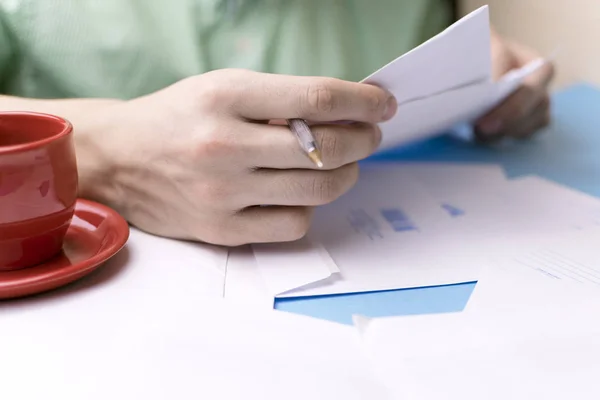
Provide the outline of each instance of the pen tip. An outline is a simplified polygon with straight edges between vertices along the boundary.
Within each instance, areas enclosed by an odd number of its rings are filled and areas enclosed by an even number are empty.
[[[308,155],[313,162],[313,163],[317,165],[318,168],[323,168],[323,164],[319,150],[315,149],[312,149],[312,150],[308,152]]]

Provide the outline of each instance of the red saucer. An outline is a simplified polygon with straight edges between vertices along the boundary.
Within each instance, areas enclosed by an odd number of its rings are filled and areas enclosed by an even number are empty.
[[[92,272],[120,250],[125,244],[129,236],[129,227],[127,222],[115,211],[103,205],[87,200],[77,199],[74,216],[65,238],[62,253],[47,262],[33,267],[12,271],[0,272],[0,299],[14,298],[38,293],[59,287],[76,280]]]

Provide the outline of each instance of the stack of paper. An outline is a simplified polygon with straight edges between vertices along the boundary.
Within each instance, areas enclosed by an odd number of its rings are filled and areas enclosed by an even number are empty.
[[[471,164],[374,164],[364,166],[357,186],[333,204],[317,209],[314,224],[306,238],[298,242],[252,246],[244,251],[244,260],[234,254],[230,258],[226,274],[225,297],[250,305],[272,307],[274,298],[362,292],[478,281],[485,267],[520,249],[531,249],[555,236],[570,232],[586,231],[600,226],[600,200],[535,176],[507,180],[499,166]],[[589,283],[600,282],[600,266],[594,272],[573,278]],[[554,267],[554,274],[574,277],[574,273]],[[543,252],[535,257],[548,257]],[[549,273],[550,267],[544,267],[545,273]]]

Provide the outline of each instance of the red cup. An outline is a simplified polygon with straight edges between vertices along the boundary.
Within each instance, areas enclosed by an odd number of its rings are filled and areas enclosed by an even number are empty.
[[[64,237],[72,218],[77,197],[77,170],[72,128],[70,122],[55,116],[26,112],[0,112],[0,271],[13,270],[40,264],[61,252]]]

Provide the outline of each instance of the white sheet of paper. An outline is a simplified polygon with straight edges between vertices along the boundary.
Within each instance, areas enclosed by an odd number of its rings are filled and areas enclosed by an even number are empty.
[[[442,133],[460,123],[469,123],[481,116],[504,99],[517,88],[523,79],[544,64],[546,60],[537,60],[519,70],[510,72],[495,83],[492,78],[489,13],[486,5],[463,18],[436,36],[388,64],[363,80],[388,89],[396,98],[400,106],[394,118],[380,125],[383,133],[381,149],[392,147],[415,140],[422,139]]]
[[[566,238],[579,232],[583,235],[594,236],[599,227],[600,200],[582,193],[535,176],[530,176],[498,184],[482,185],[469,192],[464,191],[453,195],[450,186],[435,193],[451,206],[451,210],[460,210],[456,218],[446,228],[447,235],[431,245],[431,251],[445,254],[449,258],[459,257],[467,263],[478,263],[482,265],[498,264],[500,259],[504,263],[515,263],[515,260],[506,260],[507,255],[521,255],[520,263],[536,265],[544,259],[549,261],[543,271],[549,275],[552,268],[564,278],[566,274],[577,280],[584,279],[574,275],[577,271],[567,271],[566,265],[551,267],[559,260],[550,260],[543,250],[553,247],[557,249],[563,248],[558,242],[563,241],[570,243]],[[584,275],[588,284],[598,281],[599,275]],[[538,250],[538,254],[533,253],[534,248]],[[557,245],[548,246],[549,242]]]
[[[591,228],[579,232],[575,232],[539,238],[537,242],[524,250],[510,252],[493,260],[493,265],[517,268],[533,271],[546,279],[575,284],[582,290],[586,287],[600,290],[600,249],[598,245],[600,238],[600,228]]]
[[[412,141],[425,139],[442,133],[460,123],[473,121],[482,116],[493,107],[498,104],[518,87],[522,80],[522,78],[503,80],[496,82],[490,81],[471,85],[400,105],[396,114],[392,119],[380,124],[383,136],[380,148],[384,149],[394,147]]]
[[[235,307],[227,307],[220,301],[195,302],[191,299],[175,304],[159,292],[143,299],[151,305],[134,311],[129,308],[123,312],[109,295],[93,309],[66,304],[55,307],[44,307],[0,312],[0,355],[0,398],[14,400],[103,400],[107,399],[190,400],[204,399],[227,400],[255,399],[274,400],[287,399],[294,400],[343,398],[352,400],[375,399],[388,399],[385,390],[373,375],[361,350],[358,336],[352,327],[280,312],[257,313]]]
[[[468,192],[444,193],[443,199],[453,207],[463,211],[461,218],[457,218],[454,229],[466,238],[471,237],[482,239],[487,236],[496,243],[501,240],[509,239],[509,244],[518,238],[520,242],[529,243],[533,240],[562,232],[575,231],[600,226],[600,200],[583,193],[536,176],[529,176],[501,183],[482,186]]]
[[[293,290],[277,297],[310,296],[337,293],[347,293],[453,283],[476,280],[479,266],[457,262],[450,268],[446,259],[441,265],[440,259],[430,251],[432,238],[436,238],[437,226],[444,225],[453,218],[433,200],[411,175],[400,169],[385,172],[366,169],[361,174],[359,182],[353,190],[332,204],[318,209],[314,222],[309,234],[313,241],[322,244],[339,268],[340,273],[316,284]]]
[[[513,262],[509,259],[497,261],[483,272],[463,312],[476,313],[484,313],[507,312],[525,307],[530,308],[563,307],[572,307],[582,303],[588,306],[594,303],[600,308],[600,288],[581,285],[570,280],[559,280],[532,268],[525,268],[517,262]]]
[[[297,241],[285,243],[274,243],[256,244],[252,246],[255,258],[267,289],[272,296],[279,295],[302,286],[325,280],[340,270],[321,244],[312,241],[308,236]]]
[[[544,211],[554,214],[554,218],[559,219],[563,219],[572,229],[580,229],[591,227],[600,226],[600,199],[568,187],[537,176],[528,176],[515,179],[510,183],[516,189],[502,198],[514,203],[519,202],[523,203],[532,198],[543,199],[536,202],[535,207],[544,207]]]
[[[449,192],[466,192],[476,190],[483,186],[506,183],[507,179],[502,166],[496,164],[474,163],[443,163],[437,162],[431,163],[417,162],[415,163],[382,163],[375,166],[386,168],[402,168],[417,178],[425,187],[430,193],[444,195]]]
[[[388,170],[401,169],[416,178],[419,182],[434,199],[439,202],[441,207],[453,217],[457,217],[463,215],[465,211],[460,208],[453,200],[457,197],[461,198],[465,196],[471,198],[480,193],[485,193],[490,186],[496,191],[505,186],[508,182],[503,169],[500,165],[490,164],[462,163],[403,163],[391,162],[369,164],[362,168],[384,171]]]
[[[498,400],[513,399],[517,400],[542,399],[558,400],[567,398],[596,399],[600,396],[600,387],[597,383],[597,377],[600,372],[600,321],[596,317],[600,311],[600,302],[562,304],[549,297],[544,308],[522,306],[517,309],[471,313],[460,313],[366,320],[358,320],[366,350],[377,373],[397,399],[411,398],[428,399],[470,400],[481,399]]]
[[[244,308],[264,310],[273,309],[274,303],[274,296],[268,291],[251,248],[248,244],[247,246],[230,249],[227,265],[225,281],[224,299],[228,302]]]

